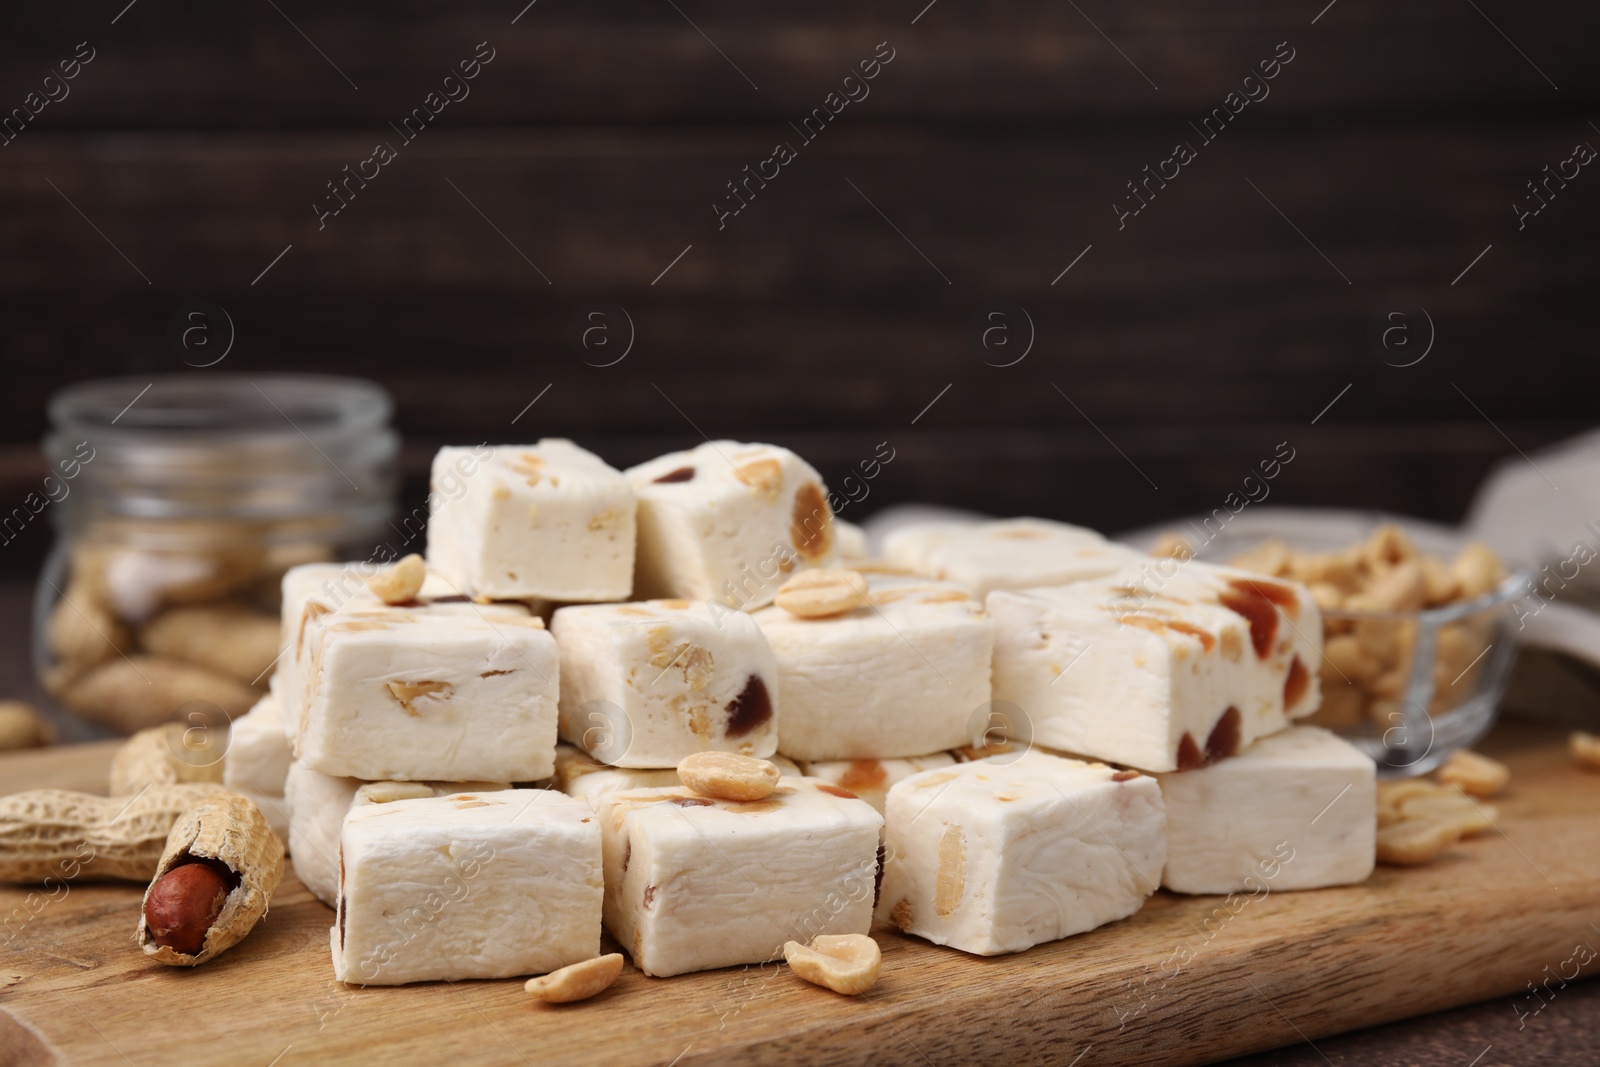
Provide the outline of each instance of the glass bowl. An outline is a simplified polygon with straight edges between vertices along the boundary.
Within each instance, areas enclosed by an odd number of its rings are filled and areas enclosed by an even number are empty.
[[[1491,590],[1476,597],[1418,610],[1378,611],[1324,608],[1324,654],[1321,666],[1322,707],[1304,721],[1328,727],[1370,755],[1386,778],[1430,772],[1454,751],[1473,745],[1494,723],[1516,654],[1514,621],[1508,606],[1529,593],[1528,575],[1513,572]],[[1172,533],[1186,538],[1200,560],[1226,564],[1272,540],[1281,541],[1293,552],[1333,553],[1365,541],[1384,524],[1401,527],[1421,554],[1452,560],[1468,542],[1446,527],[1379,513],[1316,509],[1254,508],[1234,515],[1222,524],[1213,516],[1138,532],[1123,539],[1147,551]]]

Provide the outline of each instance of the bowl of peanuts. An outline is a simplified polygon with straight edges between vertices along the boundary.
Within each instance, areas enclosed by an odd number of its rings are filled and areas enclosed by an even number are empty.
[[[1510,605],[1529,591],[1528,575],[1509,571],[1491,549],[1440,526],[1376,514],[1317,509],[1259,508],[1219,525],[1215,516],[1147,541],[1153,554],[1197,558],[1306,584],[1323,611],[1322,706],[1307,721],[1333,729],[1371,755],[1388,777],[1427,774],[1456,751],[1475,743],[1493,725],[1516,653]]]

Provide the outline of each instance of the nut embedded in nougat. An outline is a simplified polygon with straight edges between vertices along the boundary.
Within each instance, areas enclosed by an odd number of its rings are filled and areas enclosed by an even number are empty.
[[[773,445],[718,441],[649,461],[625,472],[639,499],[639,533],[635,597],[675,597],[751,609],[771,603],[785,576],[802,566],[826,566],[837,556],[831,507],[820,474],[792,451]]]

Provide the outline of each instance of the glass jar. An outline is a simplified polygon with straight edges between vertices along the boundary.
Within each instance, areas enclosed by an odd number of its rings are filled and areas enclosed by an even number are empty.
[[[50,429],[43,443],[58,538],[40,576],[35,605],[33,655],[40,682],[56,703],[57,724],[65,740],[127,733],[168,720],[198,720],[218,726],[246,711],[265,690],[280,648],[278,604],[281,576],[291,565],[365,557],[394,510],[398,435],[389,426],[392,405],[386,391],[371,382],[332,376],[203,374],[84,382],[59,392],[49,404]]]

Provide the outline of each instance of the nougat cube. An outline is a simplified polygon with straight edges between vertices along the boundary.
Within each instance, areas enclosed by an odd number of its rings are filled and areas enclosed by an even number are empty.
[[[636,501],[626,478],[598,457],[566,440],[551,438],[535,444],[442,448],[433,461],[430,483],[427,562],[467,594],[476,597],[587,602],[625,599],[632,587],[636,532]]]
[[[883,542],[883,561],[906,568],[917,574],[960,584],[980,599],[997,589],[1013,590],[1059,585],[1105,577],[1138,565],[1149,558],[1144,553],[1109,540],[1090,529],[1035,517],[975,522],[934,521],[914,523],[892,531]]]
[[[758,625],[745,613],[702,602],[657,600],[622,604],[569,606],[556,610],[550,629],[560,652],[560,732],[562,739],[613,765],[634,768],[674,768],[683,757],[702,751],[728,751],[761,758],[773,755],[779,739],[777,662]]]
[[[331,907],[336,906],[338,887],[338,858],[339,838],[345,816],[357,806],[394,800],[442,796],[460,792],[489,792],[511,788],[508,783],[470,781],[462,782],[365,782],[360,779],[327,775],[294,762],[287,773],[282,807],[287,815],[285,839],[294,860],[294,872],[313,895]],[[274,814],[263,808],[270,821]]]
[[[421,590],[413,602],[397,606],[388,605],[368,589],[365,579],[380,572],[384,564],[374,561],[302,564],[288,569],[281,581],[281,627],[283,648],[269,686],[277,700],[286,735],[292,740],[299,728],[305,705],[306,681],[304,667],[311,655],[305,639],[311,624],[325,615],[343,610],[420,612],[430,615],[465,614],[491,619],[530,615],[542,602],[491,605],[475,603],[435,570],[428,570]]]
[[[517,790],[477,794],[469,793],[356,807],[346,818],[341,836],[341,873],[336,921],[330,935],[336,979],[350,984],[395,985],[421,981],[503,978],[543,973],[599,955],[604,890],[600,824],[587,804],[550,790]]]
[[[1154,772],[1192,769],[1234,755],[1256,739],[1286,727],[1292,715],[1309,714],[1317,699],[1313,656],[1320,655],[1320,616],[1304,588],[1190,561],[1181,572],[1152,588],[1135,573],[1065,586],[991,593],[986,602],[995,624],[994,697],[1024,710],[1033,741],[1050,747]]]
[[[758,802],[711,800],[684,788],[630,790],[604,795],[597,810],[604,834],[606,928],[645,974],[662,976],[777,959],[789,939],[807,943],[820,934],[867,934],[871,924],[881,818],[869,805],[837,787],[803,778],[782,777],[774,794]]]
[[[1158,775],[1167,814],[1169,847],[1162,885],[1175,892],[1201,894],[1309,889],[1363,882],[1374,870],[1376,819],[1375,765],[1372,759],[1328,730],[1300,724],[1254,742],[1238,755],[1204,768]]]
[[[677,787],[682,784],[675,768],[647,769],[617,767],[598,761],[574,745],[560,744],[557,749],[554,774],[549,783],[550,787],[572,796],[584,799],[596,808],[604,795],[631,789]],[[798,765],[783,757],[775,755],[767,758],[778,767],[781,775],[798,777],[802,773]]]
[[[707,600],[748,610],[771,603],[787,575],[804,566],[827,566],[838,557],[828,492],[819,473],[791,450],[771,445],[715,440],[688,451],[668,454],[627,470],[626,474],[638,498],[638,549],[635,597]]]
[[[800,765],[804,775],[848,790],[871,805],[880,815],[884,813],[888,793],[898,782],[921,772],[954,766],[959,760],[954,752],[941,752],[925,756],[896,759],[874,759],[807,761]]]
[[[1159,883],[1168,848],[1161,790],[1152,777],[1032,751],[1020,755],[987,759],[914,775],[891,788],[887,801],[886,862],[878,915],[906,933],[981,956],[1009,953],[1092,929],[1135,913]]]
[[[776,606],[753,613],[779,662],[779,751],[797,761],[888,759],[921,756],[970,744],[987,727],[994,626],[982,604],[957,586],[893,574],[865,573],[869,605],[826,618],[799,618]]]
[[[455,603],[440,611],[428,604],[349,606],[327,612],[314,600],[308,602],[300,653],[301,708],[293,746],[295,758],[322,773],[366,779],[538,781],[551,775],[556,744],[560,661],[554,641],[540,620],[520,606]]]
[[[232,789],[282,798],[291,758],[290,746],[285,734],[277,696],[269,691],[244,715],[232,721],[229,732],[228,746],[223,759],[223,784]]]

